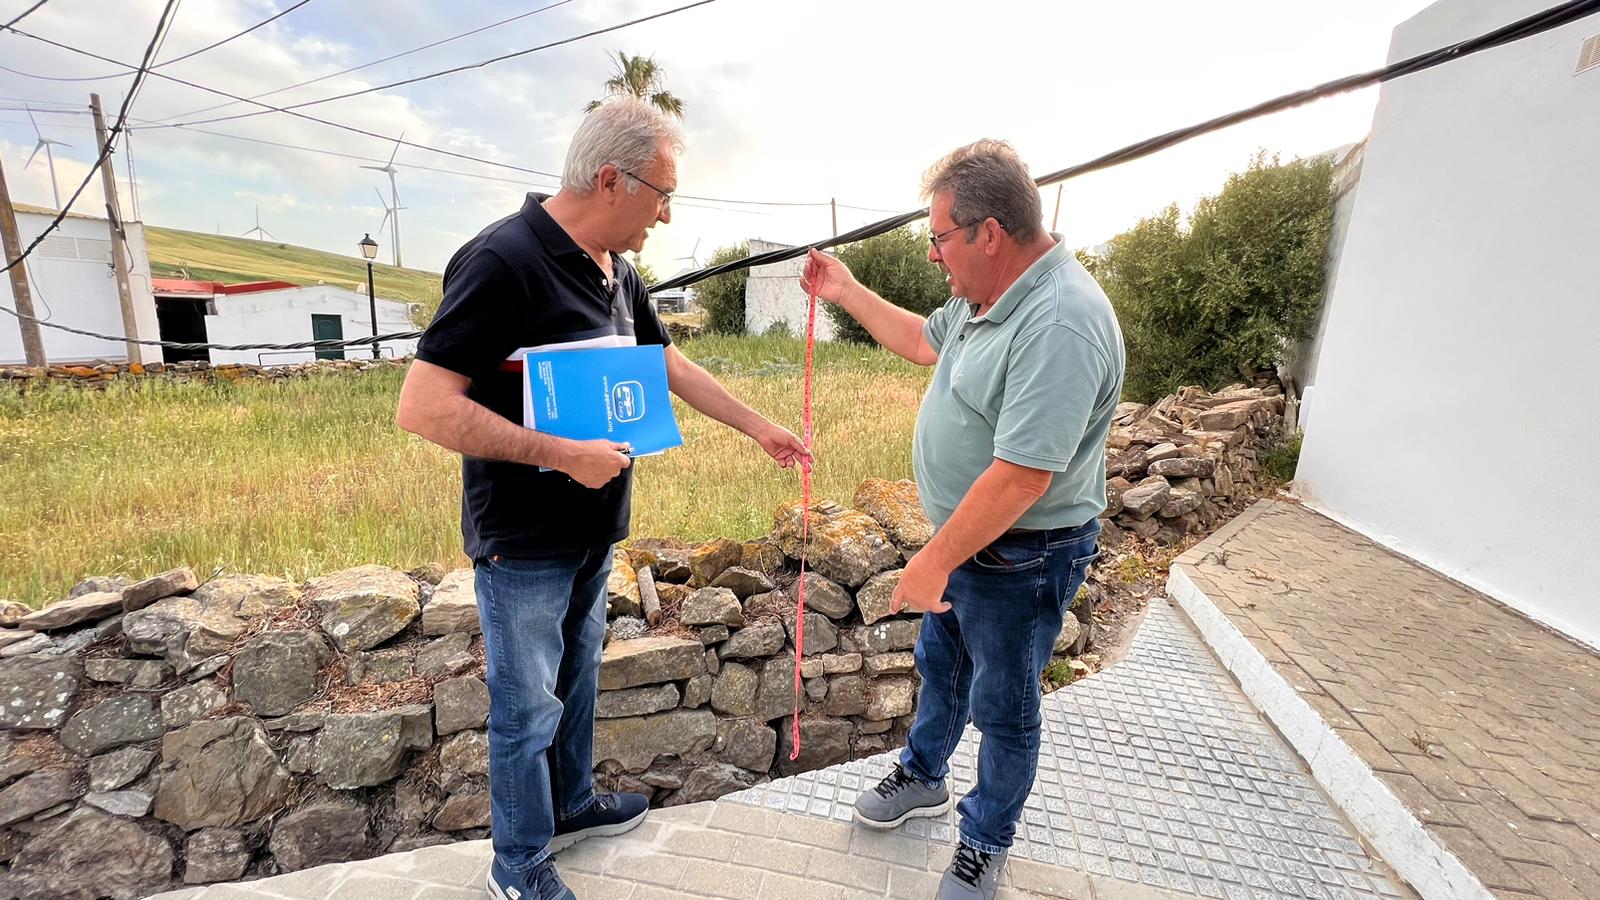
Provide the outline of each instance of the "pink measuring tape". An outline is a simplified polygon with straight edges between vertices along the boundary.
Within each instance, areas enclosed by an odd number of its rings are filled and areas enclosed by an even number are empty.
[[[800,461],[802,494],[802,537],[800,561],[800,573],[796,583],[797,602],[795,636],[794,701],[792,720],[792,747],[789,759],[795,762],[801,750],[800,705],[802,694],[802,661],[804,652],[806,559],[809,540],[809,510],[811,503],[811,450],[813,438],[812,405],[812,387],[814,360],[816,305],[815,289],[808,296],[808,301],[802,410],[802,441],[807,453]]]

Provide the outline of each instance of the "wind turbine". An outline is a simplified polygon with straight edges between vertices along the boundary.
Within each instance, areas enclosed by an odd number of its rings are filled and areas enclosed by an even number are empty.
[[[393,244],[394,266],[402,267],[398,211],[403,208],[399,205],[396,181],[397,171],[393,164],[404,137],[403,131],[397,141],[389,161],[383,166],[362,165],[361,168],[383,172],[388,175],[391,186],[391,200],[385,207],[388,213],[384,220],[391,225],[391,237]]]
[[[259,214],[259,206],[255,206],[255,218],[256,224],[254,228],[241,235],[247,237],[257,234],[270,239],[275,240],[277,239],[261,226]]]
[[[61,203],[53,158],[52,145],[59,145],[65,147],[71,147],[67,143],[44,137],[38,126],[30,107],[24,106],[36,134],[37,141],[33,150],[24,166],[26,170],[42,147],[45,152],[50,173],[55,206],[58,211],[61,207]]]
[[[688,261],[689,266],[681,269],[675,275],[701,268],[698,259],[698,248],[702,239],[697,237],[690,254],[683,257],[673,258],[676,262]],[[686,312],[692,306],[694,294],[694,288],[691,286],[680,289],[683,298],[676,302],[676,312]]]
[[[690,269],[697,269],[701,267],[697,257],[698,248],[702,238],[697,237],[690,254],[684,257],[675,258],[675,261],[679,261],[688,260],[690,264]]]
[[[375,192],[380,199],[380,203],[385,210],[385,214],[377,229],[381,234],[383,227],[391,221],[391,218],[397,218],[397,210],[407,208],[390,206],[384,199],[380,191],[375,188]],[[398,248],[396,248],[394,266],[400,267]]]

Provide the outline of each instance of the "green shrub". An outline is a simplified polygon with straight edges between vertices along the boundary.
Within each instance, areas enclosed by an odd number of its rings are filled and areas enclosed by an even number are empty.
[[[1185,222],[1174,204],[1113,239],[1096,273],[1119,314],[1128,352],[1125,397],[1150,403],[1186,383],[1214,389],[1249,376],[1259,368],[1277,362],[1288,343],[1310,336],[1323,298],[1325,259],[1332,223],[1331,162],[1326,158],[1283,163],[1259,153],[1244,172],[1231,175],[1219,195],[1202,198]]]
[[[705,329],[711,333],[737,335],[745,333],[745,297],[748,278],[748,268],[708,278],[694,285],[695,303],[705,311]],[[708,268],[748,256],[748,244],[741,243],[717,249],[707,264]]]
[[[1057,685],[1069,685],[1075,680],[1076,674],[1070,665],[1070,661],[1063,659],[1051,660],[1044,670],[1043,675],[1044,679]]]
[[[1285,483],[1293,481],[1296,471],[1303,440],[1303,433],[1299,431],[1290,431],[1280,424],[1272,430],[1262,448],[1258,451],[1260,464],[1265,472],[1275,480]]]
[[[421,294],[419,299],[410,304],[410,317],[415,326],[419,329],[426,329],[431,323],[433,318],[442,302],[442,284],[421,289]]]

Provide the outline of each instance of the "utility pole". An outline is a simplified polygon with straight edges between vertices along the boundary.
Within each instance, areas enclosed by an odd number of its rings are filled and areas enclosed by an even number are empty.
[[[6,261],[17,260],[16,264],[9,270],[10,281],[16,309],[23,317],[19,321],[26,362],[29,366],[43,367],[47,364],[38,323],[33,320],[34,312],[24,263],[21,259],[22,251],[15,214],[2,166],[0,166],[0,241]]]
[[[837,212],[837,205],[836,198],[830,198],[830,204],[832,215],[832,228],[834,237],[838,237]]]
[[[129,263],[126,255],[124,231],[120,216],[114,166],[108,152],[108,140],[99,95],[91,93],[91,106],[97,138],[97,146],[102,158],[100,167],[110,231],[112,256],[125,335],[131,338],[139,337],[129,278]],[[127,360],[130,364],[142,362],[140,347],[131,340],[126,343]]]
[[[1051,232],[1057,231],[1057,225],[1059,217],[1062,195],[1062,191],[1064,188],[1064,182],[1058,184],[1058,191],[1052,221]]]

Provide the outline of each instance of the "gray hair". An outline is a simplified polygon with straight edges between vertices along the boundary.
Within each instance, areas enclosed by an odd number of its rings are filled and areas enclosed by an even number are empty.
[[[666,141],[674,154],[682,153],[684,146],[681,130],[667,116],[635,98],[618,97],[606,100],[588,114],[578,128],[569,147],[562,178],[562,187],[579,194],[589,194],[594,188],[594,178],[602,166],[609,164],[630,172],[642,172],[655,163],[661,142]],[[637,193],[639,186],[636,176],[625,181],[629,193]]]
[[[1018,243],[1029,245],[1043,234],[1042,209],[1038,190],[1025,165],[1011,145],[1004,141],[984,139],[954,150],[929,169],[923,179],[922,196],[930,200],[935,194],[949,192],[952,198],[951,217],[957,225],[972,225],[967,231],[969,242],[976,233],[976,225],[993,216]]]

